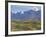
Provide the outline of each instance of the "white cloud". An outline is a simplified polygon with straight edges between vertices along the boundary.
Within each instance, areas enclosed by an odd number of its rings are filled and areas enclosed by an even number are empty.
[[[37,7],[33,7],[32,10],[37,11],[40,9]]]

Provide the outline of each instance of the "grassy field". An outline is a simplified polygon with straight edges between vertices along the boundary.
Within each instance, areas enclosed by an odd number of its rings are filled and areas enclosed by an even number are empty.
[[[40,30],[41,28],[41,22],[40,21],[36,21],[28,20],[11,20],[11,31],[26,31],[31,30],[29,31],[34,30]]]

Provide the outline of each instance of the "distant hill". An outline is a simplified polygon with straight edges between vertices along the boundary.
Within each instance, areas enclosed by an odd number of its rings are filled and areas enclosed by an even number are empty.
[[[18,19],[21,20],[19,19],[24,20],[30,19],[33,20],[40,20],[41,18],[41,10],[35,11],[31,10],[27,10],[29,11],[24,11],[24,14],[21,14],[21,12],[17,12],[16,14],[11,12],[11,18],[14,19]]]

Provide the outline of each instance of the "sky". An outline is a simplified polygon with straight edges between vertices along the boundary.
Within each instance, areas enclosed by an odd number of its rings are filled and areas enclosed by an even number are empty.
[[[28,6],[16,5],[11,5],[11,12],[16,14],[16,13],[21,11],[21,14],[24,14],[24,11],[32,10],[37,11],[41,9],[41,7],[39,6]]]

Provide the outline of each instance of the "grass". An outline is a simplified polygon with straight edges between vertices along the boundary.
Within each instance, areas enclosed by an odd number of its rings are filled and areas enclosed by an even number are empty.
[[[41,28],[41,22],[40,21],[36,21],[28,20],[11,20],[11,31],[22,31],[33,30],[40,30]]]

